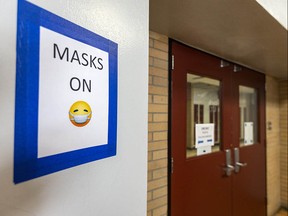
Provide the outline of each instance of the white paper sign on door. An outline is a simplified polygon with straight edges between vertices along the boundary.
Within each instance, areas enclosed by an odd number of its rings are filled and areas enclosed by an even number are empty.
[[[196,124],[195,133],[195,147],[197,148],[205,146],[213,146],[214,144],[214,124]]]
[[[250,145],[254,143],[253,126],[253,122],[244,122],[244,145]]]
[[[212,146],[201,146],[203,147],[198,147],[197,150],[197,156],[207,154],[212,152]]]

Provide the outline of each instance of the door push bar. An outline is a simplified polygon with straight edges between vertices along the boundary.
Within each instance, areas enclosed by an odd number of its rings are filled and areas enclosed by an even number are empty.
[[[231,163],[231,151],[230,149],[226,149],[225,151],[226,155],[226,164],[224,169],[227,176],[230,176],[232,173],[233,170],[236,174],[237,173],[240,171],[240,167],[243,167],[247,166],[247,163],[241,163],[240,160],[239,152],[239,148],[234,148],[234,158],[235,160],[234,167]]]

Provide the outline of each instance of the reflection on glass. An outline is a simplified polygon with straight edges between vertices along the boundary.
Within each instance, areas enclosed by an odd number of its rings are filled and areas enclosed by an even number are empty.
[[[186,157],[188,158],[199,155],[210,153],[209,148],[213,152],[221,150],[220,149],[220,104],[219,100],[220,82],[217,80],[191,74],[187,74],[187,126],[186,149]],[[196,124],[210,124],[214,124],[214,146],[210,146],[200,149],[195,147],[195,142],[196,138],[195,129]]]
[[[239,86],[239,95],[240,117],[240,147],[244,146],[249,145],[256,143],[257,143],[257,129],[258,131],[257,122],[257,91],[253,88],[248,87],[244,86]]]

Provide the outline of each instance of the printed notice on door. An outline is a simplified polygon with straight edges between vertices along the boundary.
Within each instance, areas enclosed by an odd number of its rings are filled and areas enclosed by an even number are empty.
[[[253,122],[244,122],[244,145],[250,145],[254,143],[253,134]]]
[[[195,127],[195,147],[198,148],[206,146],[213,146],[214,144],[214,124],[196,124]]]

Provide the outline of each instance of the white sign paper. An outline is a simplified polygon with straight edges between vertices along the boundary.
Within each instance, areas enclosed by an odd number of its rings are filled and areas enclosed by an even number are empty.
[[[42,157],[100,145],[107,144],[108,134],[108,115],[109,83],[109,72],[108,53],[96,48],[42,27],[40,27],[40,34],[39,96],[38,139],[38,158]],[[92,113],[89,117],[89,123],[83,127],[78,127],[72,124],[70,120],[72,118],[69,114],[69,110],[73,104],[78,101],[84,101],[90,105]],[[75,117],[75,121],[83,122],[83,119]]]
[[[244,122],[244,145],[250,145],[254,143],[253,126],[253,122]]]
[[[205,146],[213,146],[214,144],[214,124],[196,124],[195,135],[195,147],[197,148]]]
[[[203,147],[198,147],[197,150],[197,156],[207,154],[212,152],[212,147],[210,146],[201,146]]]

